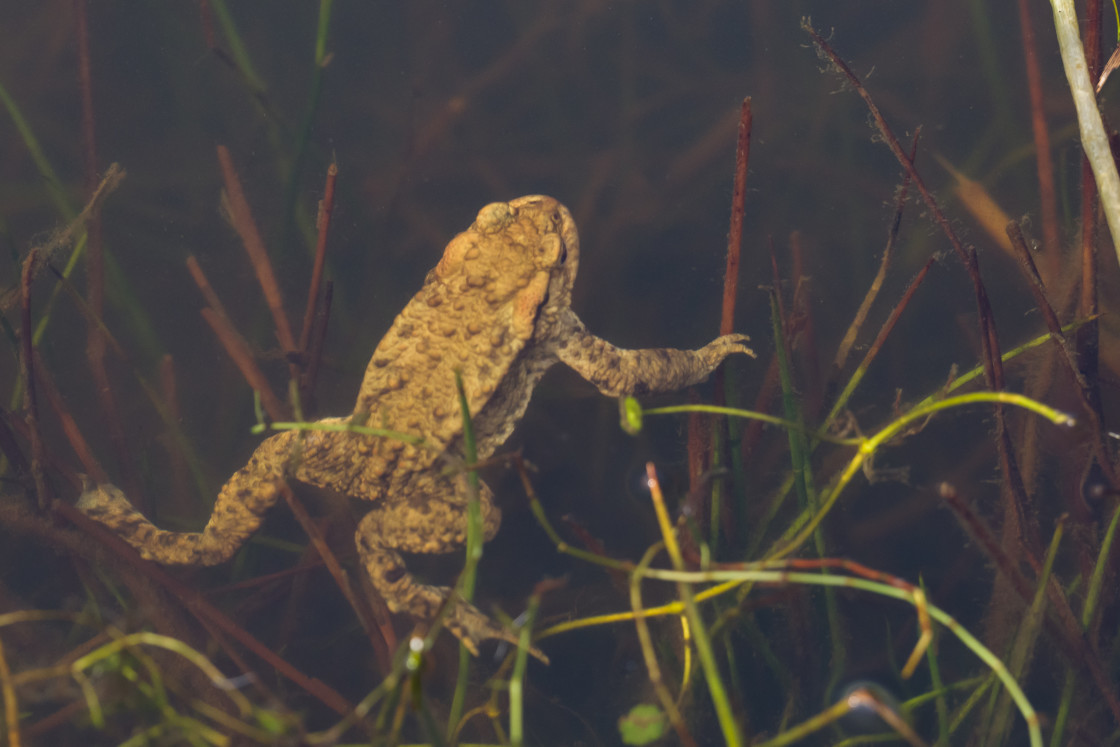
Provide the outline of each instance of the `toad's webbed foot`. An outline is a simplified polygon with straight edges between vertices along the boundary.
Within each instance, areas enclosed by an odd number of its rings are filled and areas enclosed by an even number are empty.
[[[519,645],[519,631],[506,628],[498,624],[475,607],[461,599],[457,598],[452,603],[451,608],[444,619],[444,626],[457,637],[472,654],[477,657],[479,644],[487,639],[502,640],[515,646]],[[538,647],[529,645],[528,652],[543,663],[548,665],[549,659]],[[438,594],[438,601],[442,602],[450,590],[433,587],[422,587]]]
[[[405,506],[378,508],[367,514],[359,526],[355,538],[361,561],[371,582],[393,612],[405,613],[418,620],[434,621],[446,604],[450,605],[443,618],[443,625],[461,641],[472,654],[477,655],[481,643],[488,639],[502,640],[516,646],[520,644],[518,631],[503,627],[461,598],[450,598],[454,591],[447,588],[421,584],[409,573],[397,549],[409,552],[449,552],[463,540],[453,532],[438,544],[438,549],[424,546],[420,538],[424,536],[430,541],[432,536],[410,531],[399,531],[413,515],[412,508]],[[491,514],[492,528],[496,530],[497,510],[490,504],[488,491],[484,490],[484,515]],[[549,659],[536,647],[530,647],[529,652],[545,664]]]

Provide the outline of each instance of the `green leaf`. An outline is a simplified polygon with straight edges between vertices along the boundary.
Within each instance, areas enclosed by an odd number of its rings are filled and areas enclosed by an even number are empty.
[[[630,745],[646,745],[664,736],[668,728],[668,720],[666,716],[657,706],[650,704],[640,704],[633,707],[629,713],[619,719],[619,729],[623,743]]]
[[[641,405],[633,396],[627,396],[619,399],[620,419],[620,424],[622,429],[630,435],[636,435],[641,431],[643,414]]]

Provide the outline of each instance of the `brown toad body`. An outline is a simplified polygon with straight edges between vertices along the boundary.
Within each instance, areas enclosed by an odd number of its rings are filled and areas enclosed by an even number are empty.
[[[117,488],[106,485],[85,492],[78,507],[115,530],[147,559],[168,564],[211,565],[226,561],[258,529],[264,513],[279,500],[279,484],[286,476],[374,503],[355,533],[360,558],[373,584],[393,611],[431,620],[447,597],[447,589],[419,584],[411,577],[398,553],[447,553],[466,544],[466,492],[462,471],[447,470],[448,458],[461,456],[463,429],[453,372],[460,371],[476,435],[478,459],[486,459],[507,439],[526,409],[535,384],[554,363],[562,361],[608,396],[670,391],[700,382],[730,353],[751,354],[742,335],[726,335],[695,351],[668,349],[622,350],[590,333],[569,306],[579,258],[578,232],[567,208],[548,196],[528,196],[482,207],[473,225],[450,242],[439,262],[378,345],[366,369],[352,417],[369,425],[422,436],[426,446],[349,432],[281,432],[266,439],[221,489],[209,522],[200,534],[160,531],[135,510]],[[486,638],[516,639],[464,600],[455,600],[445,625],[473,651]],[[498,530],[500,515],[484,485],[480,498],[487,540]],[[347,418],[331,418],[320,422],[343,423]]]

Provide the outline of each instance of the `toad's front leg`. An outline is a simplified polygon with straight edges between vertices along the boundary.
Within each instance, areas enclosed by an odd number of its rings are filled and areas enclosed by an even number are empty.
[[[652,393],[676,391],[704,380],[728,355],[739,353],[754,356],[754,352],[743,343],[750,340],[746,335],[734,334],[719,337],[698,350],[684,350],[668,348],[639,349],[635,350],[622,349],[590,333],[574,313],[568,310],[564,325],[569,331],[566,337],[557,347],[557,357],[608,396],[638,395]]]
[[[464,495],[463,476],[442,478],[422,474],[405,488],[373,508],[360,522],[355,539],[361,560],[372,583],[393,612],[403,612],[419,620],[432,621],[448,599],[451,589],[418,583],[408,571],[399,552],[426,554],[449,553],[466,545],[467,512],[465,499],[439,497]],[[518,633],[501,627],[465,600],[454,599],[443,623],[476,656],[481,642],[487,639],[499,639],[518,645]],[[497,531],[500,521],[500,511],[493,505],[490,490],[482,484],[479,496],[485,540],[489,540]],[[548,658],[534,646],[529,652],[547,664]]]

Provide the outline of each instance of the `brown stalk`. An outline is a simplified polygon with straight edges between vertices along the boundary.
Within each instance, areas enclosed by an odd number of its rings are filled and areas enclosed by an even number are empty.
[[[11,413],[0,406],[0,453],[6,457],[15,474],[15,478],[22,484],[22,477],[30,474],[30,466],[19,444],[13,427],[18,427]]]
[[[44,447],[40,430],[34,371],[34,353],[32,341],[31,306],[31,283],[41,259],[38,251],[33,248],[23,262],[20,287],[21,313],[21,366],[24,383],[24,395],[23,400],[24,416],[31,446],[31,463],[30,468],[39,508],[45,510],[53,498],[47,488],[44,466]]]
[[[298,350],[306,354],[310,343],[310,337],[317,312],[318,296],[321,285],[331,218],[333,212],[335,187],[338,171],[337,163],[332,162],[328,168],[323,197],[320,202],[316,224],[317,228],[317,239],[311,279],[309,285],[307,300]]]
[[[721,312],[720,334],[725,335],[733,332],[735,308],[738,290],[743,221],[745,209],[745,186],[748,169],[752,119],[751,97],[745,97],[740,108],[733,186]],[[727,443],[731,433],[740,431],[740,426],[723,419],[714,419],[699,413],[691,413],[688,419],[688,446],[690,477],[690,498],[697,504],[694,508],[697,519],[709,513],[711,493],[702,489],[704,482],[701,478],[707,471],[712,459],[711,449]],[[720,367],[713,378],[714,400],[717,405],[726,405],[725,368]]]
[[[747,96],[742,102],[739,122],[731,213],[724,281],[720,334],[725,335],[733,332],[735,306],[737,297],[743,220],[745,208],[745,187],[749,164],[752,121],[752,100]]]
[[[805,254],[799,230],[793,230],[790,235],[791,276],[792,292],[790,320],[793,324],[786,329],[791,338],[791,348],[799,353],[801,361],[802,417],[813,418],[818,414],[821,406],[822,389],[820,377],[820,357],[816,343],[813,305],[810,296],[811,278],[805,271]]]
[[[254,360],[248,345],[240,335],[229,323],[227,319],[211,308],[203,308],[201,313],[216,335],[224,348],[250,386],[259,393],[262,405],[272,421],[286,420],[288,410],[273,392],[264,374]]]
[[[279,482],[280,490],[293,514],[309,538],[316,551],[332,576],[339,589],[357,616],[367,635],[381,670],[386,672],[390,670],[392,653],[396,649],[397,641],[391,625],[381,626],[368,606],[362,602],[354,592],[346,573],[330,548],[319,528],[296,497],[286,481]]]
[[[1092,319],[1075,333],[1075,344],[1079,369],[1087,385],[1085,392],[1088,409],[1098,417],[1101,410],[1101,399],[1099,383],[1099,321],[1095,318],[1099,311],[1098,286],[1097,282],[1098,262],[1096,247],[1101,217],[1095,182],[1087,159],[1083,153],[1081,172],[1081,222],[1082,226],[1080,251],[1081,271],[1078,316]],[[1086,61],[1090,77],[1094,79],[1100,75],[1102,1],[1098,0],[1087,0],[1085,4],[1085,19],[1084,37]],[[1105,442],[1105,434],[1098,429],[1094,436],[1097,442],[1097,460],[1114,490],[1120,487],[1114,466],[1111,451]],[[1116,139],[1114,135],[1109,139],[1116,153]]]
[[[210,307],[200,311],[210,325],[221,343],[250,386],[260,394],[262,403],[271,420],[284,420],[287,416],[287,409],[272,390],[266,377],[257,364],[247,343],[236,330],[217,294],[194,256],[190,255],[186,260],[187,268]]]
[[[909,173],[904,173],[902,183],[897,191],[894,215],[888,231],[887,241],[877,273],[838,348],[833,365],[835,375],[843,370],[850,352],[869,313],[870,309],[882,288],[895,247],[908,194],[910,179]],[[917,146],[921,135],[921,127],[915,133],[909,155],[911,162],[915,159]],[[930,266],[927,262],[926,269]]]
[[[689,414],[686,423],[686,436],[689,479],[689,496],[695,498],[695,502],[689,505],[697,522],[703,522],[707,507],[707,498],[700,489],[706,482],[702,479],[708,468],[710,452],[711,430],[708,426],[710,419],[703,413],[694,412]],[[693,388],[687,393],[689,405],[700,404],[700,398]],[[716,387],[716,398],[720,397],[721,387]]]
[[[1084,17],[1086,21],[1083,32],[1084,46],[1088,71],[1091,80],[1097,79],[1101,72],[1101,32],[1102,0],[1084,0]]]
[[[266,250],[235,170],[228,149],[218,145],[217,152],[225,187],[229,200],[230,216],[252,264],[271,314],[279,343],[286,354],[294,353],[297,348],[283,305],[282,295]]]
[[[49,715],[27,726],[24,730],[25,736],[30,740],[35,740],[52,731],[65,725],[72,725],[76,720],[86,714],[87,705],[83,700],[79,699],[70,702]]]
[[[319,680],[306,675],[276,654],[211,604],[203,595],[183,584],[154,564],[143,560],[136,551],[111,531],[69,504],[55,502],[54,511],[72,523],[85,535],[91,535],[130,566],[138,570],[164,588],[202,623],[214,625],[309,694],[340,715],[349,715],[354,708],[342,695]]]
[[[1056,313],[1046,297],[1043,281],[1039,274],[1018,223],[1010,222],[1006,229],[1037,307],[1041,312],[1049,332],[1078,388],[1084,408],[1092,424],[1091,430],[1097,462],[1109,483],[1117,486],[1117,476],[1113,466],[1111,453],[1105,440],[1105,430],[1098,407],[1095,390],[1079,366],[1077,356],[1070,341],[1066,338]]]
[[[189,470],[182,446],[169,428],[161,436],[160,440],[168,456],[172,477],[172,483],[176,505],[181,506],[190,505],[191,499],[186,487],[189,483]],[[170,354],[165,354],[160,360],[158,373],[159,377],[159,392],[169,417],[177,423],[182,421],[182,413],[179,402],[174,360]]]
[[[1078,368],[1075,355],[1061,328],[1061,324],[1045,293],[1044,283],[1025,240],[1018,222],[1012,220],[1005,228],[1037,307],[1042,315],[1051,337],[1069,368],[1083,394],[1088,385]]]
[[[82,115],[83,165],[86,188],[92,195],[97,186],[97,168],[95,118],[92,93],[92,81],[86,0],[72,0],[77,22],[77,30],[79,87]],[[99,275],[103,275],[103,266],[93,267],[93,262],[101,263],[101,246],[94,247],[95,237],[91,228],[90,245],[87,261],[90,265],[87,271],[92,275],[96,271]],[[91,305],[96,301],[99,305],[102,298],[91,299]],[[94,290],[91,279],[91,296]],[[98,219],[91,217],[91,224]],[[97,293],[101,293],[104,289],[98,288]],[[103,278],[97,277],[99,284]]]
[[[208,593],[212,597],[247,590],[251,590],[303,574],[321,565],[326,565],[320,557],[303,564],[290,565],[281,570],[254,576],[241,581],[237,581],[210,588]]]
[[[197,260],[193,255],[188,255],[186,262],[187,268],[207,303],[214,311],[225,319],[232,326],[229,316],[216,292],[208,280]]]
[[[938,487],[939,496],[953,512],[968,536],[988,557],[996,567],[999,573],[1005,577],[1022,599],[1030,601],[1034,592],[1029,581],[1012,559],[1003,549],[995,535],[985,522],[972,508],[953,485],[943,481]]]
[[[877,356],[899,320],[903,312],[910,302],[932,267],[937,261],[937,257],[930,257],[922,268],[911,281],[898,302],[880,329],[875,339],[869,347],[859,365],[858,370],[866,370]]]
[[[323,351],[333,298],[333,281],[327,281],[324,286],[322,302],[314,320],[314,325],[310,338],[310,349],[306,351],[306,360],[301,376],[300,389],[305,411],[309,409],[312,398],[317,380],[318,373],[322,360]]]
[[[98,484],[110,482],[107,474],[100,464],[78,426],[76,421],[54,383],[53,379],[36,351],[33,351],[36,367],[35,372],[37,385],[46,396],[72,448],[79,459],[85,472]]]
[[[1023,45],[1025,66],[1031,109],[1031,122],[1035,148],[1041,213],[1044,255],[1047,261],[1046,276],[1052,283],[1057,280],[1060,271],[1061,247],[1054,172],[1049,131],[1045,116],[1042,77],[1037,52],[1037,42],[1027,0],[1018,0],[1018,6]]]

